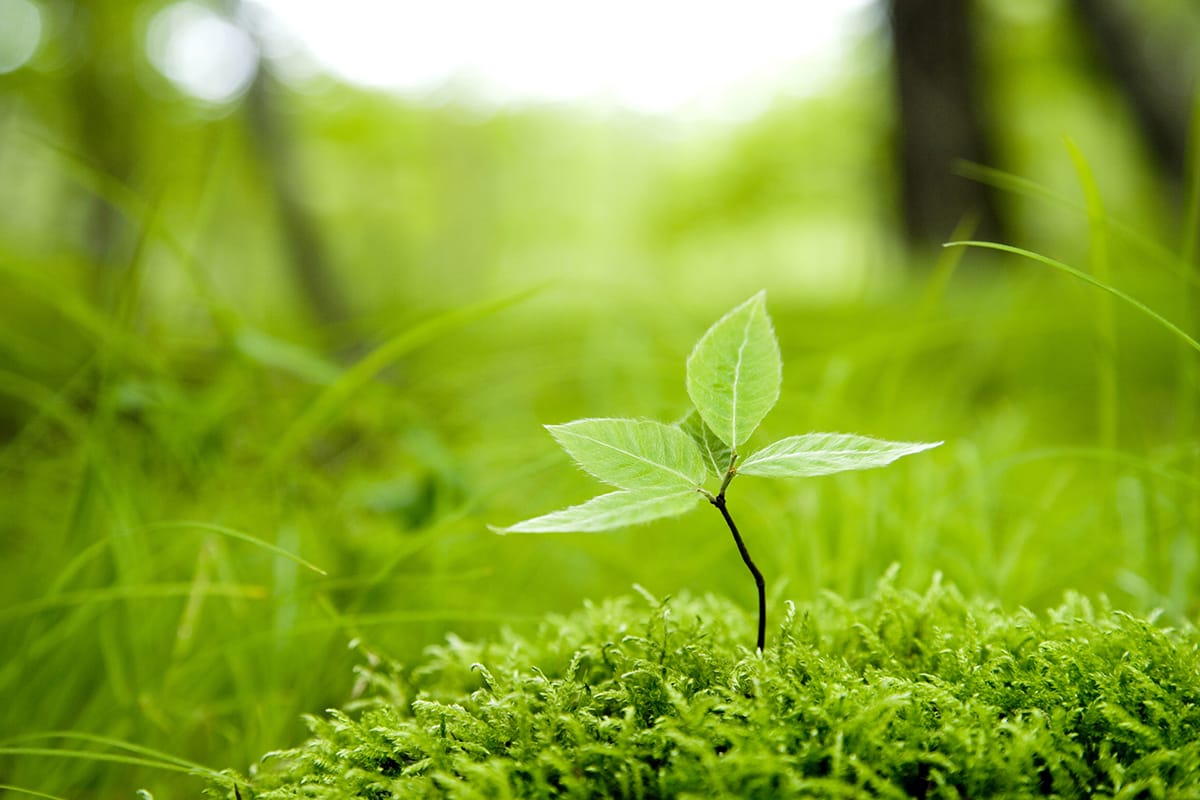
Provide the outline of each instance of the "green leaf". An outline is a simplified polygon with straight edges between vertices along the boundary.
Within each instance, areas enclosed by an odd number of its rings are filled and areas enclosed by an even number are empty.
[[[505,528],[491,528],[498,533],[593,532],[625,527],[666,517],[679,515],[691,510],[702,497],[695,489],[663,495],[621,491],[598,496],[584,503],[527,520]]]
[[[719,477],[723,477],[729,469],[732,459],[732,451],[704,422],[697,411],[693,408],[686,417],[676,424],[696,442],[712,475]]]
[[[765,292],[760,292],[715,322],[698,342],[687,361],[687,387],[689,395],[703,420],[723,442],[734,449],[747,440],[778,399],[781,381],[781,358],[778,344],[765,305]]]
[[[600,480],[624,489],[666,491],[694,489],[702,483],[706,475],[704,460],[698,447],[689,436],[677,427],[654,421],[623,419],[584,419],[560,425],[545,426],[557,441],[585,470]]]
[[[939,446],[943,442],[925,443],[891,442],[850,434],[828,433],[814,433],[786,438],[769,445],[746,458],[737,468],[738,474],[774,477],[813,476],[885,466],[902,457]]]

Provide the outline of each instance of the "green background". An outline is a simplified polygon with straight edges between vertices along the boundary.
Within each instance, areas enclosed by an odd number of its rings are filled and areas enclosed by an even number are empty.
[[[104,97],[79,85],[90,74],[57,27],[29,66],[0,78],[0,784],[71,797],[179,796],[200,791],[195,777],[106,759],[141,747],[217,769],[238,768],[305,736],[300,714],[342,704],[354,685],[352,639],[405,662],[446,637],[480,638],[642,586],[655,595],[714,592],[752,609],[754,588],[719,517],[706,506],[683,518],[604,535],[495,536],[488,530],[592,497],[601,487],[570,464],[541,426],[586,417],[680,418],[688,409],[683,364],[694,342],[719,315],[764,287],[783,353],[783,395],[750,445],[824,429],[946,445],[883,470],[795,481],[738,480],[729,498],[767,582],[771,612],[828,590],[859,598],[896,562],[900,586],[924,588],[938,572],[965,594],[1041,611],[1074,590],[1179,623],[1200,609],[1200,354],[1134,308],[1056,270],[995,252],[907,248],[900,232],[889,60],[877,33],[817,95],[778,99],[758,117],[737,124],[693,123],[600,107],[542,106],[481,107],[446,92],[425,104],[320,78],[274,90],[275,110],[290,143],[292,188],[320,243],[344,314],[321,314],[297,282],[271,174],[241,106],[211,108],[179,94],[147,64],[137,39],[155,5],[107,2],[92,8],[111,27],[102,85],[126,89]],[[1101,73],[1063,3],[1018,14],[998,2],[978,4],[989,117],[998,143],[1000,198],[1015,244],[1058,258],[1121,288],[1198,337],[1195,178],[1155,169],[1121,92]],[[1145,4],[1150,29],[1200,30],[1195,17],[1168,3]],[[109,220],[104,250],[89,236],[98,217]],[[46,18],[61,24],[70,4],[46,4]]]

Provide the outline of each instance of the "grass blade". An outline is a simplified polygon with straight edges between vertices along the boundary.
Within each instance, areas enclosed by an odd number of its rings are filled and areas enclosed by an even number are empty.
[[[25,788],[6,784],[0,784],[0,790],[11,792],[15,792],[33,797],[44,798],[47,800],[66,800],[59,796]]]
[[[228,777],[208,768],[198,767],[186,767],[171,763],[153,759],[83,750],[50,748],[18,747],[0,747],[0,755],[53,757],[140,766],[205,777],[214,780],[229,782]]]
[[[1098,297],[1095,320],[1097,374],[1099,383],[1097,401],[1101,444],[1108,448],[1116,448],[1118,428],[1118,384],[1116,360],[1117,339],[1112,296],[1105,294]],[[1113,284],[1108,254],[1108,225],[1099,189],[1094,176],[1082,152],[1069,137],[1066,142],[1085,197],[1090,237],[1090,251],[1091,271],[1098,281],[1108,285]]]
[[[188,583],[167,583],[114,586],[92,590],[62,593],[53,596],[16,604],[0,610],[0,621],[21,617],[54,608],[79,605],[87,605],[118,600],[178,597],[190,596],[194,591],[194,584]],[[264,599],[267,595],[265,588],[258,585],[232,584],[210,584],[203,589],[207,595],[236,598]]]
[[[539,291],[540,286],[496,299],[487,301],[438,315],[387,340],[343,372],[339,378],[324,389],[296,420],[287,429],[267,461],[268,470],[272,470],[281,466],[296,454],[361,389],[376,377],[379,373],[405,355],[450,331],[489,316],[524,301]]]
[[[35,410],[40,415],[55,421],[68,433],[80,441],[87,441],[87,422],[69,406],[59,394],[36,381],[30,379],[23,375],[0,369],[0,395],[6,395],[18,400]]]
[[[327,571],[294,553],[264,540],[236,529],[208,522],[183,520],[156,523],[145,526],[145,530],[185,530],[190,529],[214,533],[253,544],[272,553],[294,562],[323,576],[328,575]]]
[[[1084,206],[1031,180],[993,168],[969,162],[960,162],[958,172],[965,177],[1022,197],[1040,199],[1075,212],[1082,216],[1087,213]],[[1121,221],[1109,219],[1109,225],[1112,233],[1123,242],[1149,257],[1151,261],[1174,276],[1200,289],[1200,275],[1191,275],[1176,253]]]
[[[1200,353],[1200,343],[1181,328],[1136,299],[1116,288],[1078,269],[1056,260],[1022,248],[993,242],[968,240],[948,242],[943,247],[975,247],[994,250],[1018,255],[1066,273],[1111,294],[1139,311],[1169,331],[1193,349]]]
[[[110,203],[130,219],[138,221],[164,244],[177,259],[197,297],[211,317],[217,330],[228,343],[234,338],[233,314],[226,305],[217,299],[216,291],[201,266],[179,239],[153,212],[150,203],[123,181],[100,168],[71,148],[35,131],[24,130],[25,137],[61,158],[60,165],[64,173],[74,179],[84,188]]]
[[[118,750],[125,750],[138,756],[155,759],[164,764],[170,764],[210,776],[219,776],[218,772],[195,762],[167,753],[116,738],[82,732],[64,731],[48,731],[25,734],[6,740],[4,745],[60,739],[98,744]]]

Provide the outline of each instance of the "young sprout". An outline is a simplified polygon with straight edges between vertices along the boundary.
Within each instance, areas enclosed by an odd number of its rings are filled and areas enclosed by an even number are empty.
[[[615,418],[587,419],[545,427],[582,469],[618,489],[578,505],[493,530],[504,533],[590,532],[609,530],[682,514],[704,499],[717,508],[730,530],[743,561],[755,580],[758,597],[757,650],[764,649],[766,618],[765,584],[726,505],[726,493],[735,476],[804,477],[884,466],[898,459],[942,444],[891,442],[851,434],[815,433],[786,437],[743,457],[739,451],[779,399],[782,356],[766,307],[765,292],[760,292],[719,319],[699,340],[687,361],[687,391],[695,408],[679,423],[670,425],[654,421]],[[719,482],[715,493],[704,486],[707,481]]]

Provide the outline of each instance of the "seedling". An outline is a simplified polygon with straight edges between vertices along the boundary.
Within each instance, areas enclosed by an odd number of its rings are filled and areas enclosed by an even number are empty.
[[[804,477],[885,466],[898,459],[942,444],[891,442],[851,434],[813,433],[783,438],[743,458],[739,451],[778,400],[781,383],[781,354],[765,302],[765,292],[760,292],[716,321],[700,339],[687,360],[686,388],[695,408],[677,424],[631,419],[586,419],[545,427],[582,469],[619,489],[578,505],[494,530],[501,533],[591,532],[609,530],[685,513],[705,499],[719,510],[758,589],[757,650],[764,649],[766,617],[765,584],[726,505],[726,493],[735,476]],[[704,484],[719,481],[715,494]]]

